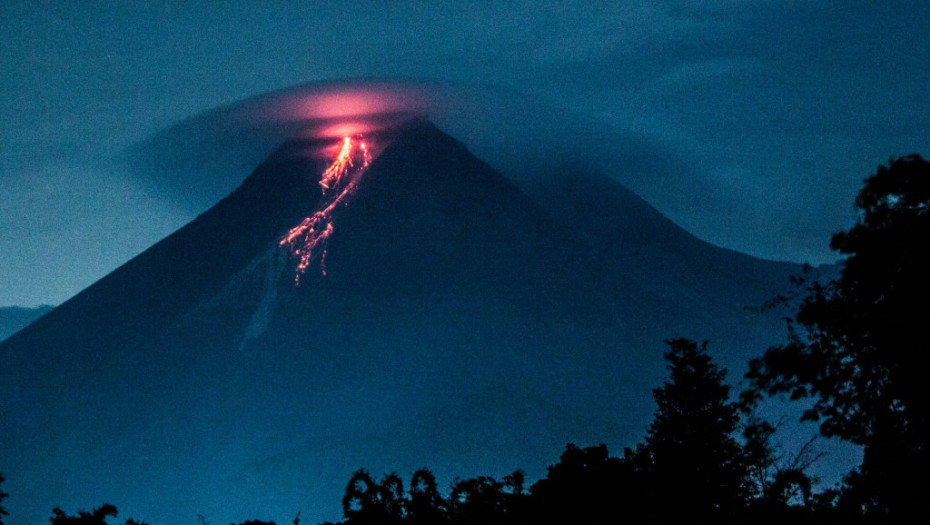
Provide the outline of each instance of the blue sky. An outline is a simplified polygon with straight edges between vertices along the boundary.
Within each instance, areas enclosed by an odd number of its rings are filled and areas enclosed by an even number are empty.
[[[724,246],[768,258],[815,262],[832,261],[828,236],[853,220],[852,201],[863,179],[891,157],[915,152],[930,156],[930,33],[926,29],[930,6],[924,2],[793,2],[760,0],[701,2],[643,1],[589,2],[282,2],[24,2],[5,0],[0,8],[0,305],[60,303],[195,216],[197,211],[173,202],[169,194],[108,168],[107,158],[179,121],[215,107],[288,86],[327,79],[398,76],[470,85],[490,83],[512,88],[623,131],[643,135],[692,167],[713,191],[689,203],[664,197],[670,191],[686,196],[688,189],[662,180],[636,188],[647,200],[698,236]]]

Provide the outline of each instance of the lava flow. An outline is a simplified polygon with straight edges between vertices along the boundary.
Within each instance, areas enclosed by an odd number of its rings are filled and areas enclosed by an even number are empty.
[[[299,261],[296,269],[295,284],[299,285],[301,276],[318,256],[321,273],[326,276],[325,262],[327,241],[333,232],[333,212],[338,206],[347,204],[357,187],[359,177],[371,162],[371,155],[368,147],[362,138],[344,137],[342,146],[335,160],[322,174],[319,183],[322,190],[321,208],[306,218],[297,226],[291,229],[279,242],[280,247],[289,246],[293,254]]]

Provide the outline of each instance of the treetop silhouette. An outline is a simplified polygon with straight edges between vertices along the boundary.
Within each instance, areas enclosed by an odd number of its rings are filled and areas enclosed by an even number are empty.
[[[746,498],[746,471],[740,446],[735,439],[739,418],[736,404],[729,400],[730,387],[724,383],[726,370],[717,368],[706,351],[707,342],[699,344],[689,339],[666,340],[669,350],[664,354],[671,375],[663,386],[652,391],[658,407],[654,419],[648,428],[645,443],[638,451],[639,461],[648,474],[651,493],[663,499],[677,501],[675,509],[657,509],[695,516],[707,516],[737,509]]]
[[[892,160],[867,179],[855,202],[860,215],[855,226],[832,237],[831,247],[846,257],[839,277],[825,284],[802,279],[805,295],[794,320],[789,321],[789,343],[769,349],[763,357],[752,361],[748,376],[754,389],[746,395],[749,402],[761,394],[788,393],[792,398],[811,397],[814,402],[803,418],[819,421],[823,435],[837,436],[866,446],[861,471],[846,481],[858,486],[848,494],[860,494],[858,504],[877,514],[930,515],[928,471],[930,456],[927,445],[930,394],[924,363],[930,348],[926,331],[930,312],[930,252],[926,248],[930,233],[930,163],[916,154]]]

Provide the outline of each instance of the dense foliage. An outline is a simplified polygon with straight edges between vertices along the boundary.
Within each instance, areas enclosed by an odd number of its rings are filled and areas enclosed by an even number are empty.
[[[77,516],[69,516],[61,509],[56,507],[53,511],[53,515],[50,519],[51,525],[106,525],[106,519],[109,517],[117,517],[117,510],[115,506],[109,504],[105,504],[91,512],[83,511],[79,511]]]
[[[675,494],[678,501],[672,510],[678,515],[707,517],[734,512],[747,497],[746,468],[739,445],[735,439],[739,418],[736,404],[729,401],[730,387],[723,383],[726,371],[716,368],[706,350],[706,343],[701,345],[685,339],[666,341],[670,348],[665,354],[671,378],[653,393],[657,406],[655,418],[649,427],[645,443],[638,452],[643,456],[639,462],[650,483],[650,494]]]
[[[855,202],[860,215],[855,226],[834,236],[830,246],[847,257],[839,277],[825,284],[806,281],[805,295],[792,325],[790,343],[769,350],[764,357],[752,362],[749,377],[756,388],[749,395],[788,393],[794,398],[811,396],[815,401],[804,417],[821,421],[822,434],[839,437],[864,445],[864,460],[858,472],[849,477],[844,503],[877,516],[913,517],[918,514],[930,517],[927,435],[930,397],[924,364],[930,345],[925,329],[930,316],[930,250],[925,249],[930,237],[930,163],[915,154],[892,161],[867,179]]]

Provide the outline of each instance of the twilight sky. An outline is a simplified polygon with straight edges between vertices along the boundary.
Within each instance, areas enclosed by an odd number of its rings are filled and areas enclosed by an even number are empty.
[[[930,33],[926,30],[930,4],[922,1],[787,2],[780,0],[723,0],[693,3],[681,1],[551,2],[440,1],[354,2],[113,2],[54,2],[3,0],[0,11],[0,305],[59,304],[201,212],[173,201],[171,194],[108,167],[107,158],[177,122],[215,107],[292,85],[340,78],[405,77],[467,85],[494,84],[524,93],[626,133],[638,134],[687,165],[719,193],[685,208],[663,208],[660,196],[674,182],[642,181],[638,191],[678,223],[711,242],[762,257],[818,263],[835,259],[827,247],[830,234],[851,223],[853,198],[863,179],[888,158],[915,152],[930,156]]]

